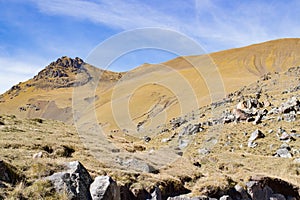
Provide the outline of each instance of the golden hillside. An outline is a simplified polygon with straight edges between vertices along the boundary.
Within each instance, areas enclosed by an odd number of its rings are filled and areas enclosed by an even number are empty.
[[[157,65],[146,64],[126,73],[120,73],[98,70],[83,62],[64,57],[49,65],[47,69],[54,66],[51,73],[41,73],[29,81],[17,85],[1,96],[0,111],[6,114],[14,114],[21,117],[38,117],[56,119],[72,123],[72,112],[73,88],[78,84],[76,88],[84,87],[76,91],[92,91],[88,93],[79,92],[77,98],[81,98],[86,110],[95,110],[100,124],[105,124],[108,130],[125,128],[134,130],[138,123],[156,126],[176,116],[187,113],[201,106],[224,97],[228,93],[253,82],[259,77],[267,72],[284,71],[288,68],[300,65],[300,39],[280,39],[250,46],[218,52],[206,55],[180,57]],[[102,76],[97,88],[91,87],[82,83],[96,77],[89,77],[97,74]],[[79,63],[87,71],[79,73],[73,66]],[[54,69],[68,69],[58,74]],[[82,75],[83,79],[78,78],[78,73]],[[95,101],[95,105],[90,106]]]

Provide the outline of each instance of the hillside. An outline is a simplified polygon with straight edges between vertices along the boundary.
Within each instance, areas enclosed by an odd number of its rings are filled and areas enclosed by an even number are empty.
[[[242,199],[269,199],[273,198],[290,199],[300,199],[300,171],[300,136],[299,122],[300,106],[299,67],[293,67],[282,73],[275,72],[266,74],[250,84],[228,94],[224,99],[196,109],[184,116],[177,117],[152,131],[147,137],[133,138],[127,136],[121,137],[120,132],[111,131],[108,136],[109,142],[115,144],[115,149],[101,146],[96,135],[86,135],[78,134],[74,127],[58,121],[38,119],[19,119],[14,116],[2,115],[0,119],[0,156],[2,160],[0,166],[10,173],[9,178],[2,177],[0,171],[0,197],[12,199],[70,199],[71,195],[80,195],[70,189],[65,192],[54,192],[59,187],[68,187],[69,183],[91,184],[85,183],[86,179],[64,180],[65,185],[60,186],[55,181],[58,175],[64,174],[67,166],[77,164],[71,161],[79,160],[86,168],[90,175],[86,175],[85,168],[78,172],[67,171],[73,175],[82,177],[91,176],[90,180],[103,179],[108,176],[113,178],[122,192],[115,192],[116,186],[113,181],[99,183],[111,185],[104,192],[110,196],[119,195],[125,200],[146,199],[154,199],[153,194],[169,200],[177,198],[173,196],[183,195],[180,199],[189,200],[193,197],[205,200],[207,196],[217,199],[231,198],[235,200]],[[109,154],[102,153],[109,150]],[[91,189],[91,193],[96,192]]]

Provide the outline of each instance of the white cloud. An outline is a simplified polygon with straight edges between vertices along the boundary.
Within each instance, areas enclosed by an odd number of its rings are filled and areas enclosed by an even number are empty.
[[[43,66],[44,62],[40,59],[36,58],[37,59],[32,59],[34,62],[27,60],[19,58],[3,57],[3,55],[0,59],[0,94],[4,93],[6,91],[14,85],[27,80],[31,78],[38,73]]]

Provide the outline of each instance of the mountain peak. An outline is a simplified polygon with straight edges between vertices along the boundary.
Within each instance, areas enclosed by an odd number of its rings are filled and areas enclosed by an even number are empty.
[[[79,72],[81,67],[84,63],[85,62],[81,59],[77,57],[74,59],[71,58],[66,56],[62,56],[64,57],[59,58],[55,61],[49,64],[45,69],[38,73],[38,75],[34,77],[34,80],[37,80],[47,78],[53,78],[70,77],[71,75],[75,75]]]

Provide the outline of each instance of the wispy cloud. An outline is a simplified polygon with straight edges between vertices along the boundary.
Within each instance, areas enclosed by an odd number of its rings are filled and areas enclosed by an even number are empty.
[[[134,28],[149,27],[161,27],[170,28],[184,33],[196,39],[204,44],[209,51],[221,49],[230,45],[232,47],[250,44],[254,42],[259,42],[280,37],[287,37],[299,34],[300,30],[296,25],[300,23],[295,19],[299,10],[297,6],[297,1],[283,2],[273,1],[243,1],[227,3],[217,0],[174,1],[166,3],[162,2],[156,2],[156,5],[151,5],[141,1],[120,1],[116,0],[108,1],[93,1],[73,0],[59,1],[61,0],[43,1],[33,1],[39,6],[40,11],[52,15],[65,15],[84,20],[90,20],[96,23],[101,23],[111,27],[126,30]],[[293,33],[288,33],[283,29],[292,27]],[[279,21],[280,30],[275,25],[271,25]],[[159,10],[158,7],[164,8]]]

